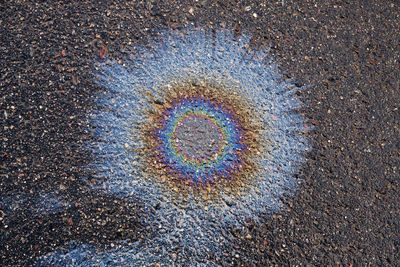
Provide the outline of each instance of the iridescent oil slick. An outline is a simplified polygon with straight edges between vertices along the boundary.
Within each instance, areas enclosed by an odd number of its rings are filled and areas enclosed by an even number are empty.
[[[301,105],[295,94],[299,88],[282,79],[277,67],[268,51],[251,49],[249,35],[235,35],[229,30],[208,31],[200,29],[188,29],[176,31],[164,31],[147,47],[139,46],[124,62],[108,59],[96,64],[95,82],[104,88],[103,94],[98,95],[95,103],[97,107],[89,116],[89,123],[94,129],[95,141],[87,145],[97,160],[87,168],[96,171],[98,183],[92,186],[94,190],[102,188],[123,199],[143,203],[143,211],[150,219],[149,226],[154,232],[150,241],[129,243],[122,240],[112,249],[105,251],[96,250],[92,244],[73,244],[67,251],[46,255],[45,261],[53,263],[67,263],[73,260],[83,265],[119,263],[122,258],[124,264],[141,266],[150,264],[205,265],[217,264],[224,261],[224,253],[232,244],[229,229],[243,225],[249,219],[257,224],[268,218],[268,214],[281,211],[283,194],[288,195],[296,189],[297,183],[296,174],[310,145],[305,135],[305,119],[297,112]]]
[[[210,197],[210,193],[214,195],[213,201],[217,201],[218,192],[228,191],[232,193],[244,188],[245,182],[251,180],[253,174],[257,174],[257,168],[256,159],[267,143],[261,136],[262,127],[253,115],[256,111],[243,99],[234,94],[236,88],[219,86],[189,79],[185,81],[173,83],[170,88],[164,91],[162,101],[152,100],[152,107],[146,111],[151,123],[142,125],[144,146],[142,159],[150,177],[160,177],[162,186],[171,189],[175,187],[179,188],[175,195],[187,195],[194,192],[202,201],[206,197]]]

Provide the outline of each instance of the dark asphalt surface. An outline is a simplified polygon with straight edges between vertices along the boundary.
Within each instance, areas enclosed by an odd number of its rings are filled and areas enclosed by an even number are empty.
[[[26,265],[34,263],[38,256],[48,253],[72,240],[85,243],[95,243],[105,247],[113,246],[113,241],[145,239],[150,233],[134,211],[141,207],[112,196],[88,192],[80,177],[85,174],[85,166],[93,159],[81,146],[91,137],[84,126],[85,115],[90,108],[91,98],[101,89],[92,82],[93,62],[104,57],[122,58],[133,43],[145,44],[160,28],[174,29],[192,25],[206,27],[224,27],[238,31],[245,29],[253,34],[255,47],[270,47],[286,77],[308,87],[298,95],[306,105],[303,111],[315,129],[308,134],[312,142],[312,149],[298,176],[304,180],[295,197],[287,200],[287,210],[274,214],[263,225],[249,226],[250,235],[243,237],[233,232],[237,239],[222,265],[262,266],[275,265],[360,266],[399,266],[400,229],[399,225],[400,111],[400,3],[396,1],[278,1],[271,3],[260,1],[138,1],[110,3],[99,1],[31,3],[22,1],[12,1],[0,4],[0,62],[1,68],[0,125],[0,265]],[[59,203],[47,203],[49,191]],[[39,195],[43,196],[43,201],[37,201]],[[65,202],[74,203],[63,208]],[[62,211],[53,210],[58,205]]]

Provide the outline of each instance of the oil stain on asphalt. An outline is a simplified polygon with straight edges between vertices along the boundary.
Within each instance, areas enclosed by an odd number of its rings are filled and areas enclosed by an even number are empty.
[[[398,266],[399,140],[399,100],[400,6],[394,1],[351,3],[347,1],[294,2],[285,0],[268,3],[260,1],[237,2],[179,1],[119,1],[111,4],[97,1],[32,3],[17,1],[1,4],[0,21],[2,36],[0,43],[1,88],[0,103],[0,265],[148,265],[205,265],[242,266],[289,265]]]
[[[284,193],[289,194],[298,186],[295,176],[299,164],[305,161],[304,153],[309,147],[309,141],[304,137],[305,127],[304,118],[296,112],[301,106],[295,94],[299,88],[289,81],[283,81],[268,51],[255,51],[250,48],[248,36],[228,30],[205,31],[201,29],[161,32],[158,42],[152,42],[151,48],[137,47],[137,51],[121,64],[108,58],[97,64],[96,81],[106,89],[95,101],[99,108],[91,112],[89,122],[97,139],[88,145],[95,155],[95,160],[89,167],[96,171],[94,189],[105,189],[116,196],[128,201],[143,203],[143,211],[149,219],[144,223],[152,227],[153,238],[127,245],[122,241],[109,250],[89,253],[90,248],[96,249],[93,244],[80,244],[66,252],[51,253],[41,258],[41,263],[62,265],[74,262],[79,265],[108,264],[122,260],[127,265],[171,264],[214,265],[222,261],[231,241],[230,231],[234,228],[239,229],[251,222],[256,225],[262,224],[269,213],[280,211],[284,206],[281,200]]]

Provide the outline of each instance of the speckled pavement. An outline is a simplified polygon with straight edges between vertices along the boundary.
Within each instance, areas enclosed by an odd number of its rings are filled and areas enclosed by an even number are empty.
[[[399,181],[400,151],[399,116],[400,90],[400,4],[396,1],[276,1],[272,3],[261,1],[198,1],[117,1],[113,3],[94,1],[68,1],[35,3],[24,1],[12,1],[1,4],[0,77],[0,266],[95,265],[141,265],[132,258],[132,250],[149,258],[142,262],[156,266],[183,265],[188,254],[199,252],[194,265],[235,266],[395,266],[399,265]],[[283,80],[294,85],[295,95],[303,105],[297,112],[303,116],[307,127],[302,133],[310,142],[310,149],[304,152],[304,160],[295,172],[296,187],[281,196],[279,208],[252,214],[257,220],[244,217],[239,226],[226,227],[222,236],[217,236],[211,227],[205,236],[210,239],[188,253],[179,242],[151,247],[159,235],[167,235],[170,228],[158,228],[153,219],[164,209],[164,202],[150,207],[140,198],[130,198],[111,191],[96,179],[91,166],[98,161],[97,154],[87,147],[98,139],[88,117],[94,109],[101,108],[96,100],[107,89],[95,80],[97,64],[110,60],[123,65],[137,46],[148,47],[162,31],[180,31],[188,28],[215,31],[226,29],[239,36],[245,32],[250,35],[249,48],[254,51],[267,51]],[[210,249],[219,240],[224,240],[216,250]],[[144,253],[149,246],[155,259]]]

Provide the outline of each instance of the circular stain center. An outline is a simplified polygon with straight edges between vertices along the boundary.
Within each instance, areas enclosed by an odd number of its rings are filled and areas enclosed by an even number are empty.
[[[217,157],[223,145],[223,135],[221,127],[211,118],[198,115],[186,115],[178,124],[175,130],[174,136],[173,136],[175,145],[179,153],[187,160],[193,160],[199,163],[203,163],[211,161]]]

